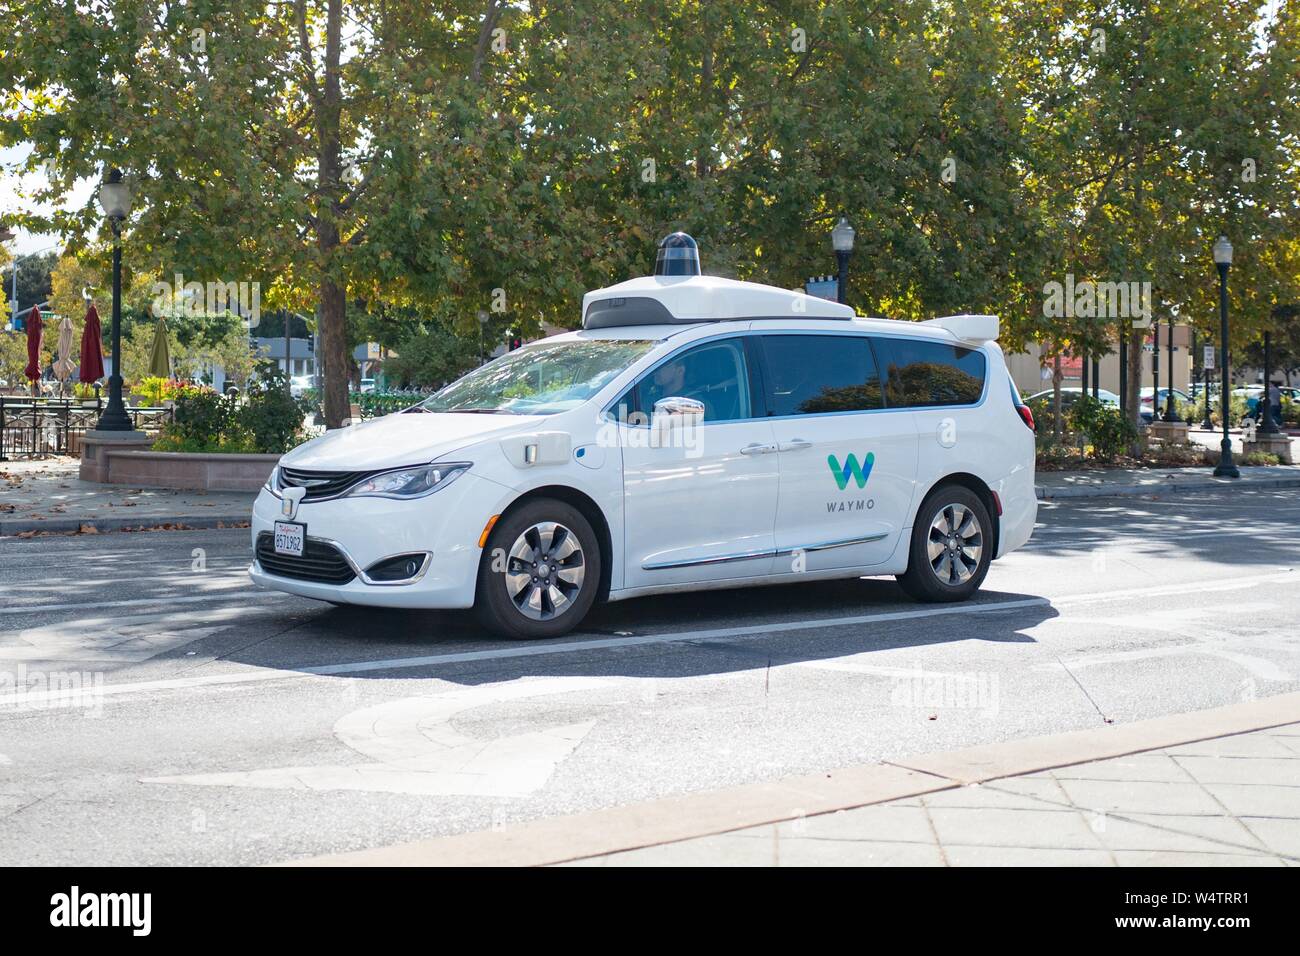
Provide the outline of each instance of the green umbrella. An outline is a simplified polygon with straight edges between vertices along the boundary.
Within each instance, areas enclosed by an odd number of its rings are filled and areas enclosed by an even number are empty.
[[[171,378],[171,359],[165,319],[159,317],[153,341],[149,366],[150,375],[165,378]]]

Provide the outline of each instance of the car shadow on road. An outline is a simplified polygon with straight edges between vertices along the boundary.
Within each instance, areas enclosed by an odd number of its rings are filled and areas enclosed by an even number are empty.
[[[269,647],[264,642],[222,655],[225,660],[290,670],[371,661],[403,661],[405,666],[340,672],[344,678],[439,679],[470,685],[543,675],[580,674],[596,676],[679,677],[726,673],[771,664],[806,662],[906,647],[920,648],[965,640],[1001,643],[1034,643],[1025,631],[1059,614],[1044,598],[1024,593],[981,591],[974,600],[960,604],[921,604],[908,599],[892,579],[856,579],[663,595],[614,602],[594,609],[579,630],[549,641],[510,641],[485,632],[470,612],[412,611],[357,607],[321,608]],[[600,644],[609,644],[608,653],[593,654]]]

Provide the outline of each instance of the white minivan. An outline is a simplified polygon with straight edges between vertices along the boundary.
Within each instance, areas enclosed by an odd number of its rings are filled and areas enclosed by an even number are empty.
[[[1036,520],[1033,420],[1004,368],[994,316],[957,316],[916,323],[857,317],[849,307],[779,288],[700,275],[689,257],[673,259],[688,242],[662,249],[656,274],[586,294],[581,329],[523,346],[471,372],[414,407],[311,440],[284,455],[253,506],[251,577],[258,585],[337,604],[414,608],[475,608],[488,628],[515,638],[551,638],[577,627],[594,603],[667,592],[895,574],[907,594],[922,601],[963,601],[978,589],[992,561],[1027,542]]]

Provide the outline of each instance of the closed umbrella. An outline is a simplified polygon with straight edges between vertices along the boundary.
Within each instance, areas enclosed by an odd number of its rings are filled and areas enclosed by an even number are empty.
[[[80,381],[85,384],[91,384],[103,377],[105,372],[102,351],[102,332],[99,317],[92,303],[88,308],[85,318],[81,346],[80,370],[79,375]]]
[[[160,317],[157,324],[153,341],[149,366],[150,375],[166,378],[170,378],[171,372],[171,359],[168,338],[164,319]]]
[[[73,326],[69,317],[64,316],[60,322],[57,349],[59,357],[54,364],[54,374],[61,384],[65,383],[70,376],[76,364],[72,351],[74,332]]]
[[[29,361],[25,369],[25,375],[33,384],[33,389],[35,394],[36,383],[41,377],[40,353],[43,331],[42,318],[38,308],[33,306],[28,315],[26,323],[27,348]]]

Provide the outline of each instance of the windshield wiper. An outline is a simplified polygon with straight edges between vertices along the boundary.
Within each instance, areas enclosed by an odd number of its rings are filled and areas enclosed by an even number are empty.
[[[508,414],[512,415],[517,413],[506,409],[492,408],[459,408],[446,410],[449,413],[489,414]]]

